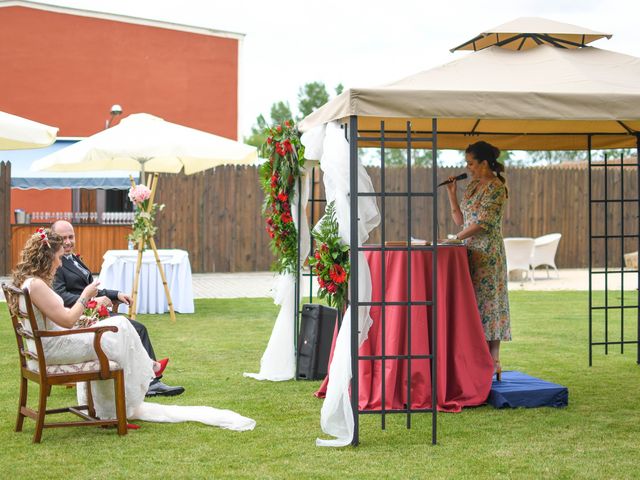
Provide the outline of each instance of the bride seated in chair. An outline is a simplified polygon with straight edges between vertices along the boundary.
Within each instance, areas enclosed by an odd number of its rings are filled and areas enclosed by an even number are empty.
[[[234,430],[252,430],[256,422],[234,412],[207,407],[189,407],[153,404],[144,401],[150,382],[162,373],[167,361],[156,362],[150,358],[143,346],[139,336],[129,321],[124,316],[113,316],[98,321],[97,325],[116,326],[118,332],[105,332],[100,339],[100,344],[108,359],[117,363],[124,373],[126,411],[127,417],[150,421],[166,422],[198,421],[206,424]],[[36,321],[40,330],[63,330],[86,325],[86,319],[83,315],[88,303],[97,293],[98,280],[85,287],[79,301],[70,308],[64,307],[62,298],[50,287],[64,251],[62,237],[48,229],[40,229],[29,238],[21,254],[21,258],[12,274],[12,284],[21,289],[28,289],[35,311]],[[74,335],[46,337],[41,340],[47,365],[75,364],[98,359],[93,344],[94,336],[91,332]],[[102,419],[116,419],[113,382],[95,381],[90,384],[96,416]]]
[[[40,330],[61,330],[73,328],[86,320],[82,317],[89,301],[97,294],[97,280],[86,287],[77,303],[71,308],[64,307],[62,298],[52,290],[51,283],[57,269],[60,265],[63,252],[62,237],[48,230],[41,230],[29,238],[21,254],[21,258],[12,274],[13,285],[22,289],[27,288],[35,308],[35,316]],[[125,375],[125,395],[127,416],[132,416],[135,410],[143,401],[150,382],[164,370],[166,360],[161,363],[153,361],[146,352],[135,330],[123,316],[115,316],[100,321],[100,325],[111,325],[117,327],[118,332],[108,332],[102,336],[101,343],[103,350],[109,359],[119,364]],[[74,364],[98,359],[93,345],[94,335],[89,332],[72,336],[46,337],[41,340],[47,364]],[[96,413],[99,418],[115,418],[115,407],[112,382],[97,382],[93,390]]]

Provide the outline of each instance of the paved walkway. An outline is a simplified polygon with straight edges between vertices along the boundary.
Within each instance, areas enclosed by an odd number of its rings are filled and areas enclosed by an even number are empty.
[[[245,273],[215,273],[193,274],[194,298],[252,298],[269,297],[271,288],[274,282],[274,274],[270,272],[249,272]],[[589,277],[587,269],[565,269],[559,270],[559,278],[551,271],[549,279],[543,269],[536,272],[535,281],[509,282],[509,290],[545,291],[572,290],[587,291],[589,287]],[[624,290],[634,290],[638,288],[636,273],[626,273],[624,281]],[[615,291],[620,289],[622,275],[618,274],[608,276],[608,288]],[[599,275],[594,280],[594,290],[604,290],[604,276]],[[309,281],[307,277],[303,283],[303,291],[307,296],[310,289]],[[0,277],[0,283],[8,281],[8,277]],[[0,290],[0,300],[4,299]]]

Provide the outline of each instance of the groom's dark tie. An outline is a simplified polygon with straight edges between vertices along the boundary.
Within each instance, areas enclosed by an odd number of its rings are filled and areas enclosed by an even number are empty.
[[[90,274],[90,272],[89,271],[79,264],[79,263],[74,257],[72,254],[66,256],[66,258],[71,260],[75,266],[84,276],[88,281]]]

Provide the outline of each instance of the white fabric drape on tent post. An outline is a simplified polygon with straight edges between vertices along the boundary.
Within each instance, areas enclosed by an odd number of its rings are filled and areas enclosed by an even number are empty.
[[[259,380],[282,381],[290,380],[295,377],[296,364],[294,342],[295,299],[295,274],[290,273],[278,275],[273,288],[274,296],[274,303],[281,306],[280,311],[276,319],[269,342],[261,359],[259,373],[244,373],[244,376]],[[291,203],[292,215],[300,240],[300,264],[302,265],[309,253],[310,245],[310,236],[306,210],[308,201],[309,183],[309,174],[304,170],[301,174],[300,217],[300,225],[298,225],[298,184],[295,185],[293,198]]]
[[[327,202],[335,201],[336,217],[339,227],[339,235],[345,244],[350,245],[350,176],[349,145],[345,138],[344,132],[336,121],[317,127],[301,136],[308,159],[320,159],[320,166],[322,170]],[[354,431],[354,422],[349,390],[352,375],[351,366],[351,307],[347,307],[339,332],[330,368],[330,373],[326,396],[321,411],[321,427],[323,432],[336,438],[331,440],[317,439],[316,445],[338,447],[350,444]],[[369,233],[380,223],[380,217],[376,202],[374,197],[359,197],[358,202],[358,247],[368,240]],[[367,302],[371,300],[371,279],[368,264],[362,251],[358,255],[358,285],[360,301]],[[365,340],[372,321],[369,315],[370,307],[359,307],[358,318],[360,335],[359,346]],[[359,160],[358,165],[358,192],[374,192],[373,185],[367,172]]]

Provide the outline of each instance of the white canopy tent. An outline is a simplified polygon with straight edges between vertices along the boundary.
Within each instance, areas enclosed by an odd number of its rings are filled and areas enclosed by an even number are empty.
[[[359,169],[358,147],[380,146],[384,138],[384,147],[445,149],[463,149],[480,138],[508,150],[576,150],[639,147],[640,143],[640,58],[582,45],[610,35],[537,19],[521,19],[519,32],[510,23],[489,31],[456,48],[463,49],[468,43],[475,52],[460,59],[380,87],[349,89],[302,120],[298,128],[307,135],[305,146],[326,164],[349,164],[348,201],[338,208],[340,231],[350,231],[350,238],[342,238],[351,247],[350,315],[345,316],[335,347],[325,402],[321,414],[321,424],[324,432],[337,438],[333,440],[318,440],[318,445],[340,446],[358,442],[358,400],[357,349],[368,329],[367,314],[371,280],[367,269],[362,269],[362,252],[357,252],[370,231],[363,228],[363,212],[374,212],[375,206],[363,208],[362,202],[373,197],[359,197],[365,179]],[[348,136],[349,142],[338,151],[331,143],[339,141],[335,133],[338,122],[348,125],[341,137]],[[555,40],[540,42],[540,38],[548,34],[566,35],[564,45]],[[502,34],[517,36],[523,33],[537,34],[519,37],[521,43],[503,42]],[[437,214],[433,214],[433,231],[437,233]],[[434,413],[432,442],[435,441],[436,422]],[[413,134],[424,141],[408,141]],[[332,185],[325,182],[325,189],[329,192]],[[526,41],[535,37],[534,46]],[[435,295],[432,310],[437,310]],[[432,169],[433,186],[437,180]],[[437,285],[434,274],[433,289]]]
[[[580,48],[596,40],[603,38],[610,39],[613,35],[594,31],[579,26],[558,22],[544,18],[532,17],[523,17],[489,29],[483,32],[457,47],[451,49],[452,52],[458,50],[470,50],[477,51],[494,45],[513,50],[524,50],[545,44],[563,48]]]
[[[349,89],[308,116],[299,124],[302,132],[334,120],[341,120],[353,115],[358,116],[358,130],[365,132],[379,132],[381,119],[385,121],[385,129],[390,139],[394,130],[406,131],[406,121],[411,121],[413,130],[431,132],[431,119],[438,118],[438,148],[463,149],[478,136],[502,149],[537,150],[563,150],[586,149],[588,133],[592,135],[592,149],[636,147],[635,133],[640,131],[640,58],[591,47],[564,49],[542,44],[536,48],[518,51],[492,46],[436,68],[424,71],[381,87]]]

